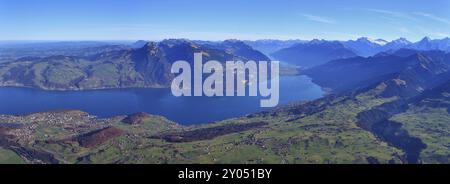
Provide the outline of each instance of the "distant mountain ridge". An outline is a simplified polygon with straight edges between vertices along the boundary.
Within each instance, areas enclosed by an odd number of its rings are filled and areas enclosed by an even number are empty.
[[[342,41],[343,45],[355,51],[358,55],[363,56],[370,56],[380,51],[383,46],[390,43],[386,41],[381,39],[372,39],[365,37],[363,37],[356,40],[351,40],[343,42]]]
[[[348,58],[356,56],[369,57],[382,53],[391,53],[401,49],[409,49],[425,51],[434,50],[439,50],[449,52],[450,50],[450,38],[438,39],[433,40],[427,37],[426,37],[420,41],[414,43],[409,41],[405,38],[400,38],[392,41],[388,41],[381,39],[374,39],[366,37],[362,37],[355,40],[342,41],[322,40],[315,39],[310,41],[305,41],[298,43],[286,48],[283,48],[270,54],[276,59],[292,64],[308,68],[311,67],[320,65],[332,60]],[[320,47],[318,47],[317,43],[320,43]]]
[[[375,40],[369,38],[363,37],[356,40],[343,41],[342,43],[346,46],[356,51],[358,55],[366,57],[375,55],[380,52],[393,51],[404,48],[406,49],[410,49],[426,51],[431,50],[439,50],[449,52],[450,50],[450,38],[436,39],[432,39],[428,37],[424,37],[423,39],[419,41],[414,43],[409,41],[405,38],[401,38],[388,42],[383,40],[381,42],[376,40],[381,40],[380,38]]]
[[[336,41],[332,41],[320,40],[316,39],[305,43],[299,43],[292,46],[288,48],[282,49],[273,53],[272,56],[276,59],[287,63],[304,67],[310,67],[322,64],[332,60],[354,57],[358,55],[354,51],[344,46],[341,42]]]
[[[450,50],[450,38],[436,39],[432,40],[431,38],[427,37],[426,37],[421,40],[415,43],[411,44],[405,47],[407,48],[419,50],[440,50],[449,52]]]
[[[294,40],[281,40],[269,39],[265,39],[263,40],[254,40],[256,41],[244,40],[243,42],[249,45],[255,49],[260,51],[265,54],[269,56],[273,53],[279,50],[290,47],[294,45],[300,43],[304,43],[309,41],[296,39]]]
[[[439,82],[442,75],[446,79],[447,75],[450,76],[450,54],[440,51],[420,51],[403,49],[388,55],[381,55],[367,58],[361,57],[357,57],[332,61],[323,65],[311,68],[303,72],[312,78],[314,82],[323,87],[328,88],[336,92],[342,92],[370,86],[383,81],[387,84],[392,84],[384,87],[395,87],[390,89],[390,92],[403,90],[402,94],[417,94],[428,88],[432,87],[434,82]]]

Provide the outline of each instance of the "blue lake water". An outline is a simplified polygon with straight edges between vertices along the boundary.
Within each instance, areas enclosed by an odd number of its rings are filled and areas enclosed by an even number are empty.
[[[7,88],[0,88],[0,114],[23,114],[53,110],[68,109],[78,109],[100,117],[110,117],[118,115],[124,115],[136,112],[145,112],[164,116],[171,120],[185,125],[211,122],[245,115],[251,113],[270,109],[259,107],[261,97],[174,97],[169,89],[122,89],[100,90],[76,91],[47,91],[25,88]],[[286,104],[293,101],[310,100],[318,98],[324,94],[320,87],[311,82],[309,78],[305,76],[284,76],[280,78],[280,98],[279,105]]]

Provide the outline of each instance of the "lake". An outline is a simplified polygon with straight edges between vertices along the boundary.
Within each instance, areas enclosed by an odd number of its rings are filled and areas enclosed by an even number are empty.
[[[184,125],[204,123],[242,116],[247,114],[271,109],[259,107],[260,100],[264,97],[174,97],[169,89],[118,89],[98,90],[76,91],[48,91],[26,88],[5,87],[0,89],[0,114],[23,114],[53,110],[68,109],[78,109],[103,118],[140,112],[146,112],[152,114],[165,116],[169,119]],[[279,106],[294,101],[310,100],[322,97],[324,93],[319,86],[311,82],[310,78],[303,76],[282,76],[280,79],[280,97]]]

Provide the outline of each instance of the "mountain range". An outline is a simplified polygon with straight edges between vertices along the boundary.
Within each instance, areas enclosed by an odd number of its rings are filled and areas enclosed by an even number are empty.
[[[419,51],[403,49],[389,55],[380,55],[367,58],[361,57],[357,57],[332,61],[322,65],[305,70],[304,73],[312,78],[315,83],[317,83],[323,87],[342,92],[346,90],[353,90],[366,87],[374,83],[370,81],[377,81],[386,78],[398,77],[394,80],[400,86],[407,87],[411,90],[422,90],[426,88],[421,85],[432,85],[434,81],[427,77],[443,75],[450,69],[450,54],[442,51]],[[407,82],[411,78],[415,78],[415,82],[408,82],[408,85],[400,85]],[[419,86],[415,85],[420,82]]]
[[[249,40],[245,40],[242,42],[244,42],[255,49],[260,51],[268,56],[269,56],[276,51],[293,46],[294,45],[300,43],[304,43],[309,41],[303,40],[297,40],[299,39],[293,40],[280,40],[270,39],[266,39],[264,40],[257,40],[253,41]]]
[[[145,42],[139,41],[134,44],[135,48],[113,49],[87,56],[83,55],[69,56],[59,55],[44,57],[23,57],[12,62],[8,62],[0,63],[0,86],[17,86],[32,87],[50,90],[71,90],[94,89],[141,87],[168,87],[174,76],[170,71],[171,64],[176,61],[181,60],[186,60],[192,64],[194,53],[199,52],[203,53],[204,60],[216,60],[221,62],[238,60],[245,61],[251,60],[260,61],[264,60],[269,62],[269,58],[260,52],[253,49],[241,41],[233,40],[228,40],[214,45],[204,44],[202,45],[188,40],[178,39],[170,39],[159,42]],[[136,44],[142,46],[136,48]]]
[[[294,40],[281,41],[275,40],[242,41],[238,40],[212,41],[205,41],[181,39],[169,39],[156,42],[140,40],[133,43],[123,42],[106,43],[102,42],[71,42],[17,44],[0,45],[0,86],[22,86],[53,90],[71,90],[139,87],[167,87],[174,76],[169,71],[171,63],[178,60],[186,60],[192,63],[194,52],[202,52],[206,60],[214,59],[219,61],[236,60],[243,60],[268,61],[272,58],[255,48],[260,48],[266,52],[278,49],[269,56],[290,65],[283,65],[282,74],[297,74],[299,70],[295,67],[310,68],[328,63],[323,67],[337,64],[333,67],[343,67],[340,61],[349,62],[344,59],[357,60],[395,60],[395,55],[408,54],[417,50],[422,51],[428,51],[439,50],[443,52],[449,52],[450,38],[432,40],[427,37],[418,42],[412,43],[403,38],[395,40],[389,42],[381,39],[372,39],[363,37],[356,40],[342,41],[314,40],[310,41]],[[381,66],[388,69],[384,73],[396,67]],[[337,79],[346,75],[339,75]]]
[[[303,71],[317,83],[326,88],[330,88],[330,94],[320,99],[304,102],[297,102],[270,110],[231,119],[192,126],[182,126],[163,117],[141,113],[99,119],[84,112],[75,110],[42,112],[23,115],[0,115],[0,162],[7,158],[8,163],[253,163],[368,163],[372,164],[431,163],[450,163],[450,152],[448,148],[450,141],[450,78],[449,71],[450,61],[448,53],[441,51],[420,51],[403,49],[388,55],[387,53],[368,58],[356,57],[332,61]],[[144,67],[149,65],[145,61],[153,61],[151,52],[176,51],[193,49],[192,43],[178,40],[168,40],[161,44],[151,43],[125,56],[131,57],[147,57],[140,64]],[[115,58],[112,53],[108,58]],[[212,50],[205,50],[212,54]]]
[[[382,39],[371,39],[366,37],[362,37],[355,40],[342,41],[312,40],[312,41],[294,44],[293,46],[281,49],[271,54],[275,59],[303,67],[311,67],[320,65],[332,60],[348,58],[356,56],[368,57],[376,55],[383,52],[394,52],[402,48],[409,49],[426,51],[433,50],[439,50],[449,52],[450,50],[450,38],[439,39],[431,40],[430,38],[426,37],[417,42],[413,43],[404,38],[400,38],[389,42]]]
[[[269,110],[231,119],[192,126],[184,126],[160,116],[143,113],[137,113],[106,118],[97,118],[79,110],[39,112],[23,115],[0,115],[0,162],[17,163],[372,163],[450,163],[450,57],[446,43],[448,39],[437,40],[425,39],[415,43],[400,39],[389,42],[364,38],[352,42],[352,49],[343,42],[320,40],[297,43],[275,52],[274,57],[285,57],[289,63],[309,66],[301,70],[300,74],[309,76],[313,82],[327,90],[328,95],[312,101],[296,102]],[[170,64],[178,59],[192,62],[193,52],[202,52],[205,58],[221,61],[232,60],[269,60],[267,56],[241,41],[227,40],[222,42],[194,41],[179,39],[171,39],[158,42],[141,41],[119,46],[124,49],[112,49],[95,51],[92,55],[60,55],[38,57],[33,54],[0,63],[0,81],[2,86],[22,86],[49,89],[68,90],[133,87],[166,87],[173,76],[168,71]],[[376,49],[375,44],[385,48],[368,57],[360,56],[361,50]],[[310,60],[300,60],[291,55],[299,54]]]
[[[375,55],[380,52],[393,51],[404,48],[407,49],[421,50],[425,51],[430,50],[440,50],[448,52],[450,51],[450,38],[436,39],[433,40],[428,37],[425,37],[421,40],[417,42],[411,42],[404,38],[400,38],[389,42],[382,39],[371,39],[366,37],[362,37],[356,40],[342,41],[345,46],[353,50],[360,56],[366,57]]]
[[[310,67],[326,63],[326,62],[337,59],[354,57],[358,55],[350,49],[346,48],[343,44],[337,41],[333,41],[319,40],[316,39],[305,43],[299,43],[287,48],[282,49],[273,53],[272,56],[276,59],[290,64],[297,65],[304,67]]]

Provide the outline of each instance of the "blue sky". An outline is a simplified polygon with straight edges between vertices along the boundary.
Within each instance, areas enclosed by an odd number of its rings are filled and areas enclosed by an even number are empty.
[[[316,0],[305,1],[299,0],[163,0],[156,1],[152,0],[0,0],[0,40],[135,40],[139,39],[156,40],[167,38],[183,38],[209,40],[219,40],[232,38],[243,39],[308,39],[317,38],[342,40],[351,39],[363,36],[390,40],[402,37],[416,41],[427,35],[433,38],[450,37],[450,1],[446,0]]]

